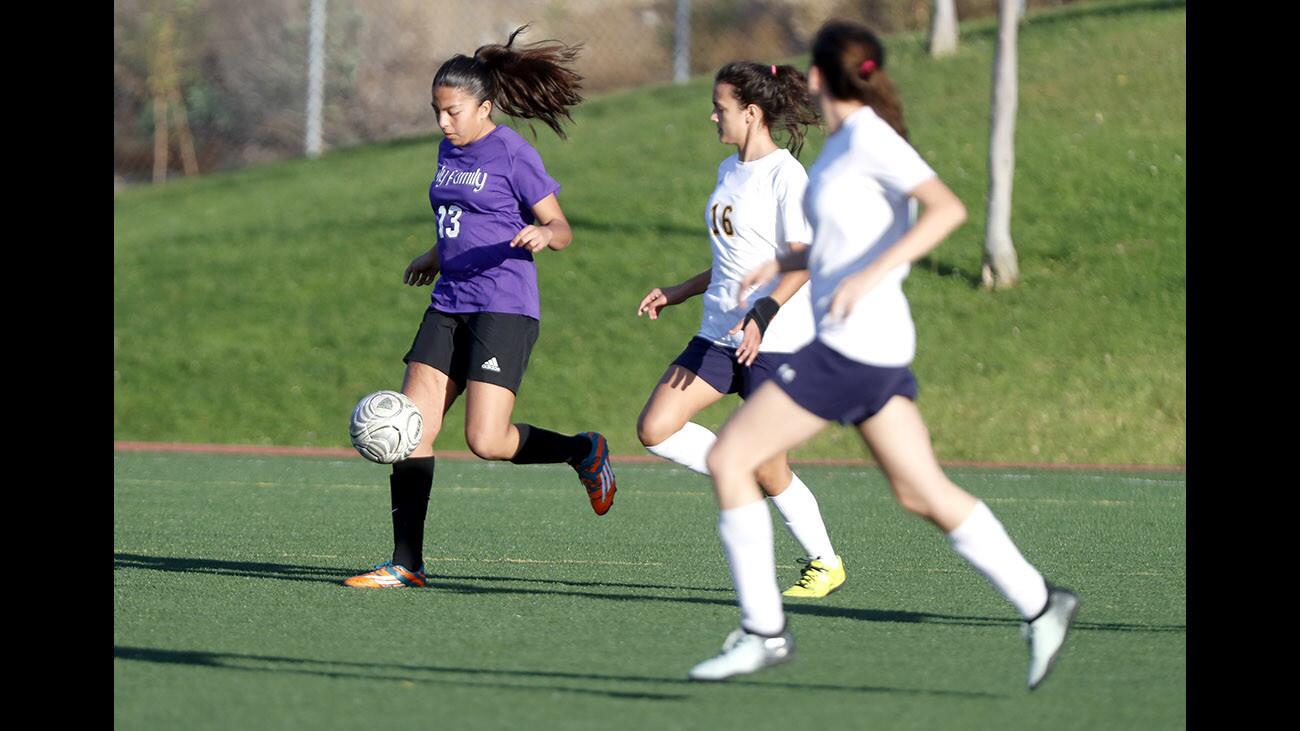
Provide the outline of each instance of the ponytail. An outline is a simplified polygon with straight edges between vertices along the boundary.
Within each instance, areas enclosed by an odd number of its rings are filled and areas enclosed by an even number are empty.
[[[729,63],[720,69],[715,78],[715,83],[726,83],[734,86],[736,98],[743,107],[752,104],[762,109],[765,124],[774,135],[779,131],[788,135],[786,146],[797,158],[805,139],[807,126],[819,123],[808,89],[806,77],[794,67],[786,65],[768,65],[742,61]]]
[[[843,21],[832,21],[823,26],[816,35],[812,45],[812,65],[818,68],[824,80],[827,92],[836,99],[858,101],[868,106],[906,140],[908,135],[901,100],[885,68],[885,55],[883,46],[875,35],[861,25]]]
[[[473,95],[481,102],[487,100],[511,117],[541,120],[563,139],[567,137],[561,119],[572,121],[569,109],[581,102],[581,77],[570,68],[581,52],[581,44],[569,46],[554,40],[541,41],[514,48],[514,39],[530,26],[524,25],[516,29],[505,44],[490,44],[479,47],[472,57],[457,53],[437,70],[432,86],[435,91],[439,87],[459,88]]]

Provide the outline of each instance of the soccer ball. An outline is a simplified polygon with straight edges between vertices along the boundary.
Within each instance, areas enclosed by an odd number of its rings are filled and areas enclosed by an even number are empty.
[[[389,390],[382,390],[363,397],[358,403],[351,417],[350,432],[352,444],[362,456],[371,461],[384,464],[390,464],[405,459],[414,451],[420,442],[423,428],[422,414],[416,404],[404,394]]]

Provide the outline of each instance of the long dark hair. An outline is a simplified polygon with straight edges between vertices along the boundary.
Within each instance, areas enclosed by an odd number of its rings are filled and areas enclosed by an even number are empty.
[[[770,65],[738,60],[723,66],[715,76],[715,84],[726,83],[734,87],[736,97],[742,107],[753,103],[761,109],[768,129],[774,133],[780,130],[788,134],[787,146],[796,157],[800,153],[805,137],[806,127],[819,121],[808,90],[807,81],[803,74],[793,67],[786,65]]]
[[[885,54],[883,46],[877,36],[862,25],[846,21],[830,21],[819,30],[812,44],[812,65],[818,68],[825,82],[827,92],[836,99],[860,101],[868,106],[901,136],[907,139],[907,129],[904,120],[901,100],[885,68]]]
[[[581,44],[567,45],[555,40],[540,41],[514,48],[514,39],[530,26],[524,25],[516,29],[505,44],[488,44],[477,49],[472,56],[457,54],[442,64],[436,73],[432,85],[434,93],[439,86],[460,89],[472,95],[481,103],[486,100],[511,117],[542,120],[562,139],[567,136],[561,125],[561,118],[572,122],[569,109],[583,100],[580,93],[582,77],[569,68],[581,52]]]

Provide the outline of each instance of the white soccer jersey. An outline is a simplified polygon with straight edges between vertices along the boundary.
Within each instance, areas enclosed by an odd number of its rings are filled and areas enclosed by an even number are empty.
[[[906,263],[889,272],[886,278],[857,302],[846,319],[831,323],[827,316],[836,287],[847,276],[863,269],[905,234],[912,224],[908,193],[936,174],[912,147],[868,106],[847,117],[840,129],[830,136],[812,168],[804,207],[815,232],[809,259],[811,294],[818,339],[846,357],[867,364],[890,367],[910,365],[915,353],[915,329],[901,285],[911,268]]]
[[[743,339],[743,332],[728,335],[728,331],[741,321],[754,301],[769,295],[775,288],[779,277],[746,293],[746,307],[739,306],[737,289],[743,276],[788,249],[788,243],[811,243],[812,231],[804,214],[802,204],[808,177],[803,167],[788,150],[781,148],[756,160],[742,163],[735,154],[719,164],[717,183],[704,213],[713,253],[712,279],[703,297],[703,313],[699,336],[726,347],[738,347]],[[806,283],[784,304],[767,329],[760,346],[760,352],[792,353],[809,342],[815,333],[808,287]]]

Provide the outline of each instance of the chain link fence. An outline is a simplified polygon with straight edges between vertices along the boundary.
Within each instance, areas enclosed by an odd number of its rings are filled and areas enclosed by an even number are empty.
[[[553,38],[585,46],[577,66],[587,94],[674,80],[674,72],[706,73],[735,58],[774,59],[802,53],[819,25],[833,16],[859,20],[883,33],[927,28],[932,0],[314,0],[114,0],[114,113],[115,191],[128,184],[203,173],[303,155],[309,147],[312,6],[323,13],[323,41],[319,46],[319,129],[314,136],[325,151],[363,143],[437,132],[430,106],[430,81],[440,63],[455,53],[469,53],[482,44],[503,42],[515,27],[532,24],[520,43]],[[961,20],[996,14],[996,0],[957,0]],[[1030,0],[1029,8],[1068,4],[1071,0]],[[688,45],[675,54],[677,38],[689,37]],[[681,20],[688,20],[690,33],[679,36]]]

